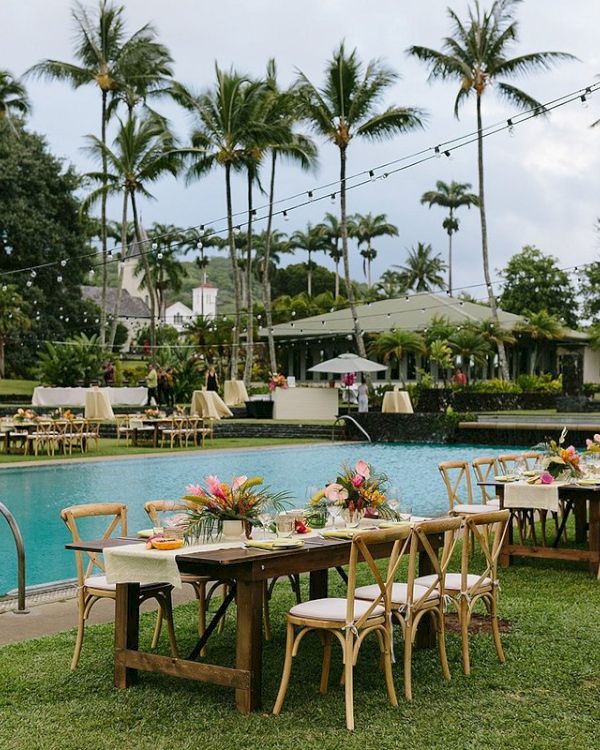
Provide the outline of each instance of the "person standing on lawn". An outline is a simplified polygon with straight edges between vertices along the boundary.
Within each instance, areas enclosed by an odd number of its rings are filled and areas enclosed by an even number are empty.
[[[146,376],[146,386],[148,390],[146,407],[152,406],[152,399],[154,399],[155,404],[158,404],[158,393],[157,389],[158,385],[158,374],[155,365],[151,364],[147,375]]]

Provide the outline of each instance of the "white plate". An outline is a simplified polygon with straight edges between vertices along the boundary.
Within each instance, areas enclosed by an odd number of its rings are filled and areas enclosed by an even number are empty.
[[[154,531],[151,527],[151,529],[144,529],[137,531],[137,536],[141,538],[147,538],[145,539],[152,537],[154,533]]]

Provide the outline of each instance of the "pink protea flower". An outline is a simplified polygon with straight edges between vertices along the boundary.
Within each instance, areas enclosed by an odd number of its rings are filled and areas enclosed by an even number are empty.
[[[244,475],[239,475],[241,476],[235,477],[232,481],[232,490],[234,491],[238,489],[247,481],[248,477]]]
[[[340,502],[345,501],[348,497],[348,491],[340,484],[336,483],[332,483],[325,488],[325,497],[331,502]]]
[[[351,479],[353,486],[357,488],[361,486],[361,485],[364,481],[364,477],[359,474],[355,474]]]
[[[554,477],[548,472],[543,472],[540,477],[540,480],[542,484],[547,485],[552,484],[554,481]]]
[[[574,456],[576,454],[576,450],[574,446],[573,445],[569,445],[566,450],[567,452],[570,456]]]
[[[215,494],[220,491],[220,481],[217,476],[213,475],[209,475],[206,480],[208,488],[211,494]]]
[[[203,496],[205,493],[203,489],[200,485],[195,485],[191,484],[186,487],[186,494],[199,497]]]
[[[594,443],[595,442],[590,439],[586,439],[586,448],[589,450],[593,447]]]
[[[600,434],[596,433],[593,437],[595,443],[600,443]]]
[[[355,466],[355,472],[365,479],[369,479],[370,475],[370,468],[367,462],[363,460],[358,460]]]

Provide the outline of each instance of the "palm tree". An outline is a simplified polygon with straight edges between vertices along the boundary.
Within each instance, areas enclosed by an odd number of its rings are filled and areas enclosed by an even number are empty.
[[[385,364],[394,361],[397,363],[401,380],[404,384],[404,380],[400,364],[407,353],[426,354],[426,349],[425,342],[422,336],[416,332],[404,330],[394,330],[389,332],[383,332],[377,335],[369,347],[369,354],[381,359]]]
[[[422,126],[422,113],[415,108],[394,106],[379,111],[378,105],[382,97],[397,80],[398,75],[379,60],[372,60],[365,67],[358,57],[356,49],[348,54],[342,42],[326,66],[324,84],[319,88],[312,84],[305,74],[300,73],[297,84],[304,119],[309,122],[315,131],[338,148],[340,160],[340,220],[344,273],[358,353],[365,357],[366,352],[357,312],[355,295],[351,282],[348,243],[348,222],[346,202],[346,187],[347,152],[353,138],[365,139],[373,141],[386,139],[397,133],[408,132]]]
[[[388,269],[381,276],[375,287],[378,297],[385,299],[393,299],[398,297],[406,292],[406,282],[404,274]]]
[[[486,366],[488,357],[491,352],[491,348],[489,344],[481,334],[469,327],[461,327],[454,332],[449,338],[447,342],[453,351],[460,356],[463,369],[469,382],[471,363],[482,366]]]
[[[559,319],[544,309],[534,313],[527,313],[527,318],[525,322],[517,325],[516,329],[527,336],[532,340],[534,345],[530,358],[530,374],[534,374],[538,360],[542,343],[563,338],[565,334],[563,327]]]
[[[156,295],[152,272],[148,259],[148,243],[142,235],[137,204],[137,196],[153,198],[146,185],[157,181],[167,173],[176,176],[180,163],[173,149],[173,140],[169,131],[165,129],[163,120],[149,115],[139,120],[135,115],[121,124],[112,149],[95,136],[88,136],[90,153],[108,166],[106,171],[88,173],[88,177],[101,185],[85,199],[84,206],[90,205],[108,195],[123,195],[123,215],[121,224],[124,229],[123,247],[126,247],[127,208],[128,202],[131,206],[136,240],[146,276],[150,311],[150,341],[153,357],[156,340],[155,320],[156,308]]]
[[[543,105],[527,93],[501,79],[517,76],[529,71],[549,69],[554,62],[574,58],[569,54],[557,52],[532,53],[509,57],[510,48],[518,39],[518,24],[514,17],[514,7],[519,0],[494,0],[489,10],[482,11],[478,0],[474,0],[473,6],[469,10],[467,20],[465,24],[452,9],[447,8],[453,27],[453,35],[445,38],[442,51],[419,46],[411,46],[408,51],[429,66],[431,79],[458,80],[459,88],[454,107],[455,117],[459,116],[460,107],[471,95],[475,94],[478,138],[478,193],[481,227],[483,270],[493,322],[498,325],[497,307],[490,274],[484,187],[482,97],[491,87],[511,105],[541,113],[545,111]],[[500,368],[504,379],[510,378],[504,345],[500,343],[498,349]]]
[[[0,378],[4,378],[5,374],[5,350],[7,342],[13,337],[30,328],[31,326],[31,317],[28,310],[28,305],[18,292],[16,285],[5,285],[0,288]]]
[[[196,251],[199,253],[195,259],[195,264],[202,272],[202,285],[207,283],[206,269],[211,259],[206,256],[206,249],[211,248],[222,249],[228,242],[218,235],[212,227],[207,228],[201,227],[186,230],[181,237],[183,250],[186,254],[191,251]],[[201,311],[200,316],[204,319],[204,293],[201,298]]]
[[[445,340],[435,339],[429,344],[428,350],[429,358],[438,365],[438,378],[439,376],[439,370],[441,370],[442,378],[445,386],[447,382],[447,371],[452,365],[452,350]]]
[[[429,292],[436,288],[443,289],[445,285],[442,274],[446,268],[440,254],[432,255],[433,251],[431,245],[419,242],[416,247],[410,250],[404,265],[393,265],[401,272],[404,277],[406,288],[419,292]]]
[[[274,240],[272,225],[274,208],[276,167],[278,158],[286,159],[306,171],[313,170],[317,163],[317,147],[307,135],[295,131],[299,113],[299,101],[295,91],[291,89],[282,90],[277,81],[277,70],[275,61],[272,59],[268,61],[266,81],[268,110],[265,114],[266,120],[279,126],[277,137],[268,147],[271,156],[268,199],[269,205],[262,260],[262,291],[266,322],[270,368],[272,373],[277,371],[277,365],[274,338],[272,333],[271,292],[270,278],[272,245]]]
[[[480,204],[477,195],[468,192],[471,188],[471,183],[458,183],[452,180],[449,184],[440,180],[436,182],[436,190],[425,192],[421,198],[421,204],[428,203],[430,208],[435,205],[443,207],[448,209],[448,216],[444,218],[442,226],[448,234],[449,239],[448,260],[448,294],[452,295],[453,286],[452,281],[452,237],[459,227],[459,220],[453,213],[462,206],[470,207]]]
[[[109,97],[123,89],[126,81],[136,74],[136,67],[140,67],[140,61],[157,59],[156,50],[160,46],[156,41],[156,33],[152,24],[146,24],[127,38],[124,17],[124,5],[115,5],[109,0],[99,0],[96,12],[91,15],[80,3],[76,3],[72,11],[76,34],[74,55],[77,62],[71,63],[47,59],[31,67],[26,74],[57,80],[66,81],[76,88],[90,84],[98,87],[101,97],[100,143],[106,147],[106,132],[109,114]],[[101,198],[102,293],[101,299],[100,340],[103,346],[106,339],[106,319],[107,262],[108,258],[106,225],[107,221],[106,207],[107,191]],[[102,156],[103,185],[107,182],[106,176],[108,165],[106,158]],[[144,76],[149,70],[146,65],[140,70]]]
[[[24,85],[7,70],[0,70],[0,125],[5,122],[15,133],[16,131],[12,118],[29,114],[31,107]]]
[[[329,255],[334,262],[335,284],[334,295],[337,299],[340,295],[340,285],[339,264],[343,257],[343,253],[340,248],[341,232],[341,227],[337,216],[327,211],[324,221],[318,225],[329,242],[329,247],[328,251]]]
[[[307,293],[310,298],[312,295],[312,272],[314,265],[312,258],[313,253],[328,250],[329,246],[328,240],[320,225],[313,226],[309,221],[305,231],[297,230],[291,236],[289,242],[291,248],[303,250],[308,253],[307,270]]]
[[[136,269],[136,273],[141,275],[140,286],[150,291],[150,285],[154,286],[158,316],[159,320],[165,322],[166,310],[166,294],[169,289],[176,293],[182,289],[182,281],[187,275],[185,268],[176,256],[177,248],[171,247],[163,240],[166,244],[153,243],[151,249],[145,252],[138,262]],[[146,267],[151,271],[148,278]]]
[[[394,225],[388,222],[386,214],[373,215],[369,213],[365,215],[356,214],[354,218],[355,224],[355,234],[359,246],[364,243],[368,246],[363,250],[361,250],[361,254],[364,259],[363,266],[363,271],[367,279],[367,286],[371,289],[371,262],[375,259],[377,252],[372,246],[372,240],[377,237],[388,236],[398,236],[398,228]]]
[[[514,344],[516,341],[514,334],[509,330],[495,324],[493,320],[488,319],[472,325],[471,328],[483,336],[484,339],[489,343],[491,347],[497,351],[500,342],[505,346]]]

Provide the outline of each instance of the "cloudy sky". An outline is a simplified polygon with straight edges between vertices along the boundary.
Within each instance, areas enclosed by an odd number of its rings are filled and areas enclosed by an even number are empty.
[[[428,111],[427,129],[377,145],[353,142],[349,155],[349,172],[356,172],[420,150],[471,131],[474,126],[474,102],[469,102],[458,121],[451,113],[457,84],[428,83],[424,67],[404,54],[411,43],[438,48],[449,29],[445,0],[300,0],[221,0],[217,2],[202,0],[124,0],[131,31],[151,20],[174,57],[176,78],[198,90],[212,83],[215,61],[258,77],[270,57],[276,58],[283,83],[292,81],[298,68],[319,83],[325,61],[340,40],[357,47],[362,58],[382,57],[402,75],[385,102],[420,107]],[[593,228],[600,211],[600,128],[590,131],[589,124],[600,118],[600,92],[584,107],[578,102],[561,108],[548,119],[537,119],[517,128],[512,138],[505,132],[485,141],[491,264],[498,269],[526,243],[559,257],[565,267],[597,258],[600,248],[600,236]],[[468,146],[449,159],[437,159],[384,180],[374,182],[350,193],[350,211],[385,213],[399,228],[399,238],[379,243],[374,277],[395,263],[402,263],[408,249],[418,242],[431,243],[436,251],[446,254],[446,236],[441,227],[444,211],[420,206],[420,196],[440,179],[476,183],[476,147]],[[600,3],[596,0],[525,0],[518,8],[520,40],[513,54],[546,50],[568,51],[579,58],[548,73],[533,74],[515,83],[542,101],[548,101],[595,82],[600,71],[600,49],[596,32],[600,25]],[[18,75],[44,57],[71,61],[73,31],[70,0],[0,0],[0,27],[3,31],[0,65]],[[92,88],[73,91],[63,83],[28,82],[33,107],[32,126],[47,137],[52,149],[82,170],[91,167],[81,149],[84,134],[98,132],[99,98]],[[222,175],[217,173],[188,187],[170,178],[154,187],[155,200],[143,204],[144,223],[157,221],[192,227],[224,216],[224,191]],[[481,284],[478,213],[464,210],[455,246],[455,287]],[[319,171],[312,176],[293,169],[282,170],[278,190],[281,198],[335,179],[338,170],[336,148],[321,143]],[[281,228],[288,231],[321,220],[324,210],[333,210],[328,201],[296,211]],[[491,124],[515,113],[491,92],[485,96],[484,121]],[[192,126],[186,116],[172,107],[164,108],[182,139]],[[243,210],[243,185],[236,192],[236,208]],[[460,15],[467,8],[464,0],[450,3]],[[357,278],[362,273],[359,259],[354,259],[353,272]],[[482,289],[471,289],[477,297]]]

